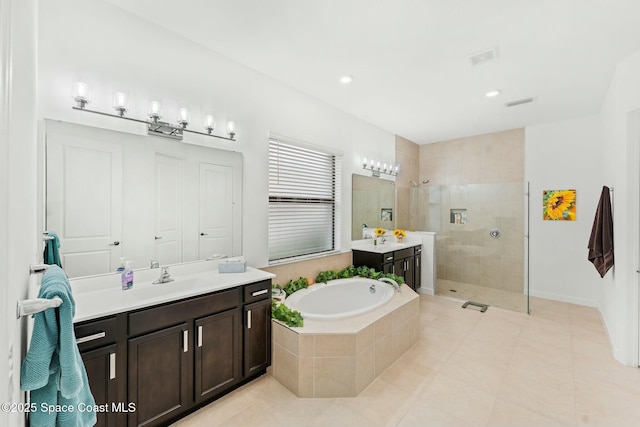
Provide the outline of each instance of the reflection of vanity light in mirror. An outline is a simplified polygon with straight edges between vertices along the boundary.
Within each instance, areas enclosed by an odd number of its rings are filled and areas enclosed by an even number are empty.
[[[362,168],[366,170],[370,170],[372,172],[372,176],[378,177],[382,174],[387,174],[393,176],[397,176],[399,172],[399,166],[397,163],[395,166],[392,164],[383,163],[381,167],[381,161],[374,161],[372,158],[369,163],[365,156],[362,162]]]
[[[150,121],[124,116],[129,109],[127,94],[123,92],[115,92],[113,100],[113,106],[118,114],[114,114],[93,110],[86,109],[86,106],[91,100],[89,88],[87,84],[83,82],[76,82],[73,87],[72,97],[77,104],[71,108],[76,110],[148,124],[148,134],[178,140],[182,140],[184,131],[186,132],[218,138],[231,141],[235,141],[236,129],[236,123],[233,119],[228,121],[227,128],[228,137],[212,134],[215,124],[212,116],[206,116],[206,120],[204,128],[206,132],[200,132],[195,130],[187,129],[187,126],[190,121],[190,115],[188,109],[184,107],[179,109],[178,125],[159,121],[162,116],[162,107],[159,101],[152,101],[149,107],[149,111],[148,116]]]

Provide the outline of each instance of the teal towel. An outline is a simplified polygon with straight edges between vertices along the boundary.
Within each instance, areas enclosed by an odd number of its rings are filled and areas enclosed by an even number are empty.
[[[47,232],[47,235],[54,238],[45,241],[44,260],[45,263],[51,265],[57,265],[62,268],[62,266],[59,251],[60,245],[60,241],[57,235],[53,232]]]
[[[95,408],[95,401],[89,387],[86,371],[77,346],[73,326],[73,319],[75,312],[75,304],[69,282],[63,270],[57,266],[52,266],[45,272],[38,297],[50,299],[57,297],[62,299],[62,305],[55,309],[51,308],[34,315],[34,327],[29,350],[22,364],[21,375],[21,390],[31,390],[31,401],[35,406],[35,412],[30,412],[30,426],[35,427],[90,427],[96,424],[96,413],[84,408]],[[49,405],[75,409],[72,411],[47,411]]]

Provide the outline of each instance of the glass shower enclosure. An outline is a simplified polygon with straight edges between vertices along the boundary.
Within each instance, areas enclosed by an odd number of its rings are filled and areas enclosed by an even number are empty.
[[[436,259],[437,271],[436,294],[521,312],[529,312],[528,282],[526,277],[527,267],[528,192],[524,182],[511,182],[507,183],[451,185],[423,185],[412,188],[410,196],[410,229],[436,231]]]

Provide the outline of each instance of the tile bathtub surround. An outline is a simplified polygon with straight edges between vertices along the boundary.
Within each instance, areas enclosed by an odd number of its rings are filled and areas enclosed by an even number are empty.
[[[353,397],[358,395],[396,360],[417,342],[419,330],[419,297],[405,285],[402,293],[398,293],[390,303],[373,312],[352,318],[332,321],[305,320],[305,328],[289,328],[278,322],[273,320],[273,351],[271,375],[298,397]]]
[[[483,427],[626,426],[639,425],[640,369],[620,365],[612,357],[609,342],[596,309],[564,303],[533,298],[531,316],[491,307],[486,313],[461,309],[459,302],[438,296],[420,295],[419,341],[355,398],[298,398],[270,375],[266,375],[207,406],[177,423],[175,427],[247,427],[349,426],[353,427],[466,426]]]
[[[341,269],[348,265],[352,264],[352,254],[350,250],[348,252],[305,260],[296,262],[288,263],[261,268],[261,270],[275,274],[276,278],[273,279],[273,283],[282,285],[286,284],[289,280],[296,280],[302,277],[314,279],[322,271]]]

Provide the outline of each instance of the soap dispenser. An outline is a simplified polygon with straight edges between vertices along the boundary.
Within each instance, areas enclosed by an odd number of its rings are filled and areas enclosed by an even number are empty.
[[[130,265],[131,265],[131,261],[127,261],[126,264],[124,271],[121,274],[122,286],[122,290],[132,289],[133,285],[134,277],[134,273]]]
[[[117,267],[116,272],[120,273],[124,272],[125,268],[126,268],[126,264],[125,262],[126,258],[125,257],[121,257],[120,259],[121,261],[120,265]]]

